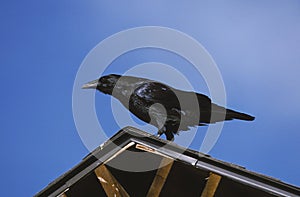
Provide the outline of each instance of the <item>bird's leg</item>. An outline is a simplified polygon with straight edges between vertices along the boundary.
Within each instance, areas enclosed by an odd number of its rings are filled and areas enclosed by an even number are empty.
[[[174,136],[172,132],[170,131],[169,131],[165,132],[165,133],[167,140],[172,141],[174,141]]]
[[[166,132],[166,128],[164,125],[163,127],[159,129],[157,133],[157,137],[159,137]]]
[[[158,137],[159,137],[163,134],[165,134],[167,139],[167,140],[172,141],[174,141],[174,136],[172,132],[168,132],[166,129],[166,127],[161,128],[159,131],[158,129],[157,136]]]
[[[160,137],[165,131],[163,129],[159,129],[161,130],[158,130],[157,135],[157,137]]]

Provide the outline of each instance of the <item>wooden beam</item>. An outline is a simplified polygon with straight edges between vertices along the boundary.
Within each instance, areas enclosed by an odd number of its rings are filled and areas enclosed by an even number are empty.
[[[218,186],[221,179],[221,176],[216,174],[212,172],[211,171],[207,181],[206,185],[201,195],[201,197],[213,197]]]
[[[60,194],[56,197],[66,197],[68,196],[64,193]]]
[[[119,150],[112,156],[105,161],[104,164],[105,164],[112,160],[122,153],[123,152],[125,151],[132,146],[136,144],[133,142],[128,143],[126,146],[125,146]]]
[[[145,145],[140,144],[136,144],[135,148],[141,150],[155,154],[163,157],[167,157],[167,158],[171,159],[173,158],[169,156],[161,153],[154,149]]]
[[[148,192],[147,197],[158,197],[164,185],[170,171],[173,164],[174,160],[164,157],[163,157],[154,179],[150,188]]]
[[[56,196],[59,197],[67,197],[66,192],[70,189],[68,188],[66,189],[61,193],[58,195]]]
[[[105,192],[108,197],[129,197],[129,195],[126,191],[122,186],[110,172],[106,167],[104,164],[102,164],[94,170],[94,171],[100,182]]]

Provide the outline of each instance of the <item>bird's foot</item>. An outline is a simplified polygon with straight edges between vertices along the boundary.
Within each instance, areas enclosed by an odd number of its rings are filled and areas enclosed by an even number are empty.
[[[168,140],[172,142],[173,142],[175,138],[174,137],[170,139]]]
[[[150,136],[152,137],[157,138],[161,138],[159,137],[163,134],[154,134],[152,135]]]
[[[164,132],[160,130],[155,134],[150,136],[152,137],[156,137],[160,138],[161,136]]]
[[[158,137],[159,137],[163,134],[165,133],[165,128],[158,130],[157,134],[155,135]]]

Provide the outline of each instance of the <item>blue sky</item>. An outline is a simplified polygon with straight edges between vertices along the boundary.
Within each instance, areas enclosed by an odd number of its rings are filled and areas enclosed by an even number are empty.
[[[18,1],[12,0],[0,3],[1,39],[0,51],[1,109],[1,122],[0,126],[2,133],[1,153],[2,157],[1,168],[1,193],[5,196],[31,196],[79,162],[88,152],[77,133],[72,114],[72,93],[74,80],[80,64],[91,49],[110,35],[129,28],[150,25],[163,26],[179,30],[193,37],[205,47],[217,63],[223,78],[226,90],[228,107],[255,115],[257,120],[250,123],[241,121],[227,122],[217,143],[209,154],[216,158],[243,166],[250,170],[268,175],[299,186],[300,182],[300,156],[298,152],[300,148],[300,133],[299,129],[300,103],[299,79],[300,67],[300,2],[296,0],[228,1],[193,1],[185,2],[165,1],[119,1],[73,0]],[[176,56],[166,52],[151,50],[143,50],[125,54],[112,63],[106,72],[122,73],[131,66],[145,62],[153,61],[178,65],[185,62]],[[110,112],[110,97],[98,93],[96,97],[97,113],[109,137],[119,129]],[[198,92],[209,93],[203,81],[199,77],[199,87],[196,80],[193,76],[192,82]],[[199,128],[197,135],[190,148],[199,149],[203,136]],[[101,114],[107,114],[106,119],[101,119]]]

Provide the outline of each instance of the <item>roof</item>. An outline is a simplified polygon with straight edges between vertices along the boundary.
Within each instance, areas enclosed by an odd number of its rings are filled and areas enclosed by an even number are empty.
[[[274,196],[300,196],[300,188],[270,177],[253,172],[247,170],[243,167],[215,159],[205,154],[179,146],[174,143],[158,138],[147,133],[132,127],[125,127],[103,144],[88,155],[76,166],[69,171],[58,178],[37,194],[35,196],[39,197],[46,196],[65,196],[69,197],[80,196],[178,196]]]

